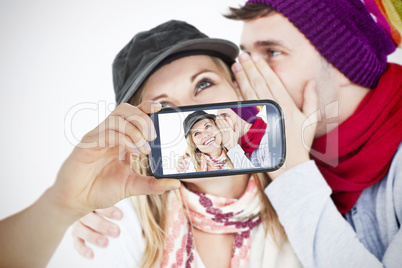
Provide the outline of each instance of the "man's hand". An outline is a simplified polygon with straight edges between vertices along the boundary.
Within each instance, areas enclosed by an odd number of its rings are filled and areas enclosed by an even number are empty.
[[[239,63],[235,63],[232,67],[240,92],[245,100],[271,99],[277,102],[282,108],[285,118],[286,146],[286,160],[284,165],[278,171],[268,173],[272,179],[276,179],[280,174],[293,167],[309,160],[309,151],[311,147],[316,129],[318,117],[318,104],[317,95],[315,87],[315,81],[309,81],[305,87],[304,94],[304,103],[301,111],[299,110],[281,81],[278,77],[265,61],[257,56],[250,57],[247,53],[242,53],[239,57]]]
[[[219,129],[219,130],[222,134],[222,142],[225,147],[226,147],[228,151],[238,144],[239,137],[238,132],[237,134],[226,120],[219,117],[216,119],[216,123]]]
[[[83,256],[87,258],[93,258],[94,256],[93,250],[85,243],[90,243],[99,247],[106,247],[108,244],[108,236],[112,237],[116,237],[120,235],[120,230],[119,226],[112,222],[102,216],[112,219],[118,220],[122,218],[123,214],[119,208],[115,207],[112,207],[104,209],[99,209],[95,211],[88,214],[79,220],[74,223],[72,231],[73,240],[74,244],[74,248]]]

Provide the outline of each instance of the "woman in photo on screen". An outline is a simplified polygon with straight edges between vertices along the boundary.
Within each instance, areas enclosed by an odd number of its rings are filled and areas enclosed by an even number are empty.
[[[183,159],[189,168],[184,172],[193,172],[232,169],[249,169],[254,167],[245,155],[243,150],[238,143],[238,136],[224,119],[222,119],[213,114],[208,114],[203,111],[195,111],[187,116],[183,123],[184,132],[187,144],[186,152]]]

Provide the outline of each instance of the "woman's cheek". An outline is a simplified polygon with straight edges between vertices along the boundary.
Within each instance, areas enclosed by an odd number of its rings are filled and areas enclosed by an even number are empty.
[[[199,139],[195,138],[193,138],[193,139],[194,144],[198,149],[200,144]]]
[[[216,139],[215,143],[218,145],[220,145],[222,142],[222,135],[223,134],[219,133],[216,135]]]

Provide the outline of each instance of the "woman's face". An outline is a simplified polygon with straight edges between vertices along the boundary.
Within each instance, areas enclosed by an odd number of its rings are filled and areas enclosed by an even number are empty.
[[[213,103],[233,101],[238,101],[239,99],[233,87],[226,77],[224,72],[209,56],[197,55],[178,59],[158,69],[148,80],[144,90],[143,101],[148,100],[152,100],[160,102],[164,106],[178,106],[193,105]]]
[[[143,92],[142,101],[149,100],[159,101],[163,106],[174,106],[199,105],[213,103],[236,101],[240,100],[235,90],[230,81],[226,78],[227,74],[208,56],[200,55],[181,58],[161,67],[148,79]],[[193,183],[205,182],[206,178],[198,179],[182,179],[182,181],[187,181]],[[220,179],[220,181],[225,181],[225,179],[231,179],[230,175],[229,177],[208,177],[208,179]],[[248,174],[236,176],[248,176]]]
[[[201,152],[214,156],[219,156],[221,152],[220,144],[222,143],[222,135],[219,130],[215,123],[210,119],[203,119],[194,124],[189,134],[190,134],[195,145]]]

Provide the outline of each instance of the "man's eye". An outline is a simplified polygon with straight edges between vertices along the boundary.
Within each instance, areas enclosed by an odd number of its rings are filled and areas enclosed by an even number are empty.
[[[196,86],[195,91],[195,95],[196,95],[204,89],[209,87],[214,84],[213,83],[210,79],[203,79],[197,83]]]
[[[277,56],[282,54],[282,52],[270,49],[268,50],[267,51],[268,55],[272,57]]]

